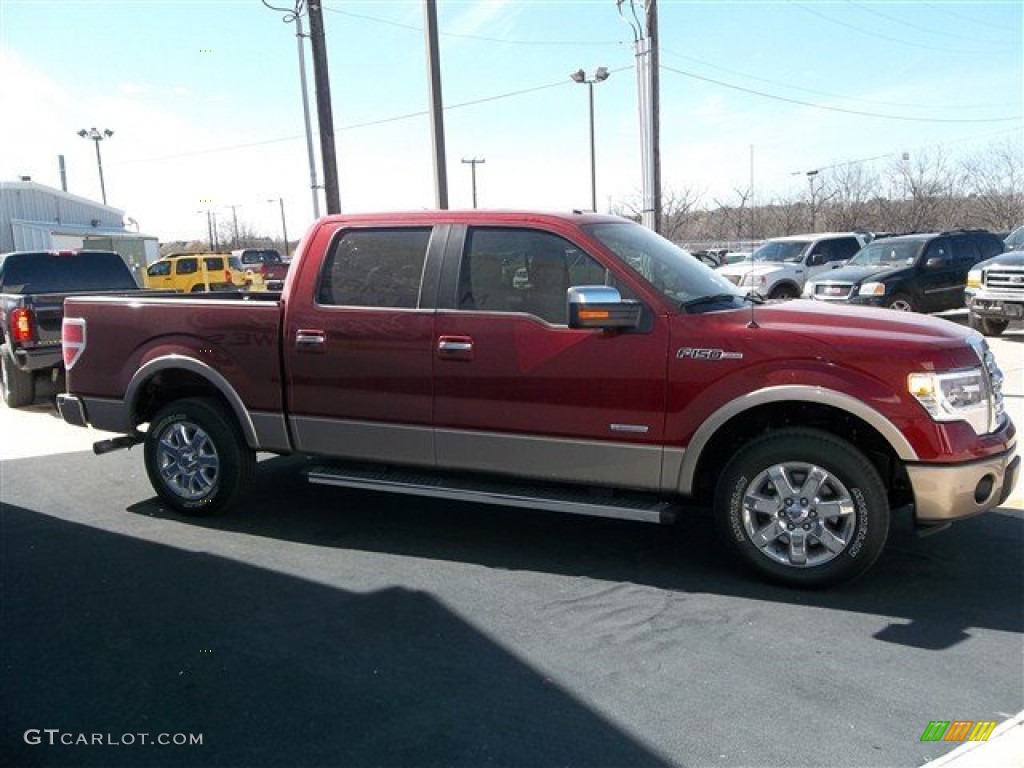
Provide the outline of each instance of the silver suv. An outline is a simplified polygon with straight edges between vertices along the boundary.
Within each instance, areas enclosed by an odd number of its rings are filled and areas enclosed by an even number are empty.
[[[716,271],[737,285],[769,299],[791,299],[800,295],[808,279],[822,272],[839,267],[865,245],[869,238],[866,234],[853,232],[793,235],[766,240],[753,254],[752,260],[720,267]]]

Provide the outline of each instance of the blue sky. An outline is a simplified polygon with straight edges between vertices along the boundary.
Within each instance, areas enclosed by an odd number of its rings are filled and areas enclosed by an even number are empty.
[[[110,128],[116,134],[101,145],[108,200],[161,240],[206,237],[206,207],[238,218],[259,232],[279,233],[278,197],[285,201],[290,236],[295,237],[313,220],[294,29],[260,2],[0,0],[0,93],[6,118],[0,124],[0,179],[24,175],[59,188],[58,154],[66,158],[69,192],[100,199],[94,146],[76,135],[79,128]],[[666,190],[697,190],[707,201],[731,199],[753,181],[756,200],[801,193],[806,170],[859,161],[876,170],[899,155],[942,152],[952,158],[982,152],[996,142],[1024,142],[1024,20],[1021,0],[956,2],[677,2],[659,1],[662,60],[662,178]],[[638,196],[640,185],[639,133],[632,35],[613,1],[438,0],[450,206],[471,206],[469,156],[487,159],[477,170],[480,207],[589,208],[590,182],[587,88],[569,80],[571,71],[607,66],[612,77],[595,86],[598,209]],[[324,1],[343,211],[433,207],[434,201],[422,6],[418,0]],[[312,100],[312,62],[307,50],[307,72]]]

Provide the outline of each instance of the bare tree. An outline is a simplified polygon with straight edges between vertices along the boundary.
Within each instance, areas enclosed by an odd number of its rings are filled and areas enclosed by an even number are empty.
[[[1024,222],[1024,148],[1019,141],[1008,141],[990,146],[987,150],[967,158],[961,163],[973,221],[995,230],[1010,230]]]
[[[958,191],[962,185],[962,172],[955,169],[941,149],[933,152],[922,152],[911,158],[905,156],[889,165],[889,175],[893,188],[900,191],[903,199],[902,214],[903,229],[907,231],[927,231],[947,229],[962,225],[956,220],[959,214]]]
[[[833,201],[828,210],[830,224],[833,229],[841,231],[850,231],[867,226],[870,219],[869,203],[878,196],[879,181],[876,175],[870,173],[863,163],[851,163],[828,170],[828,185],[834,194]]]

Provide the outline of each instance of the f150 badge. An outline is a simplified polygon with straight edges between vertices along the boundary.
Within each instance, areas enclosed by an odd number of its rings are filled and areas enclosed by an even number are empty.
[[[742,359],[744,354],[735,352],[727,352],[721,349],[703,348],[680,348],[677,352],[677,359],[705,360],[712,361],[736,359]]]

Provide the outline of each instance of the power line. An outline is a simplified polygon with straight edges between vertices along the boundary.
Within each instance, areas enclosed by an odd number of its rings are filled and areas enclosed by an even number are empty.
[[[701,76],[694,73],[681,70],[661,64],[662,69],[690,78],[718,85],[722,87],[779,101],[822,110],[862,116],[910,122],[939,123],[990,123],[1019,121],[1021,117],[1017,116],[990,118],[929,118],[899,115],[892,115],[856,110],[824,105],[775,95]]]
[[[928,34],[946,37],[953,39],[977,42],[977,36],[973,36],[961,35],[941,30],[930,29],[879,11],[860,2],[854,2],[854,0],[847,0],[848,4],[857,8],[862,11],[879,17],[903,26]],[[992,44],[1002,47],[1009,47],[1015,44],[1011,42],[997,41],[986,41]]]
[[[854,30],[861,34],[872,38],[896,43],[902,46],[918,48],[944,54],[957,54],[971,56],[978,56],[991,55],[989,50],[956,50],[946,47],[938,47],[930,45],[888,36],[880,33],[875,29],[864,28],[829,16],[813,9],[809,6],[791,0],[791,4],[808,13],[834,24]]]
[[[807,93],[861,103],[892,107],[949,109],[946,105],[888,102],[869,100],[803,87],[761,77],[725,67],[720,66],[662,47],[662,51],[676,57],[724,72],[764,83]],[[962,109],[989,109],[995,107],[1005,108],[1005,104],[958,104]]]
[[[619,45],[625,44],[624,40],[608,41],[567,41],[551,40],[539,41],[504,39],[465,33],[439,32],[442,36],[509,45],[532,46],[596,46]],[[423,33],[423,28],[418,26],[330,7],[324,6],[324,10],[337,14],[381,24]]]

